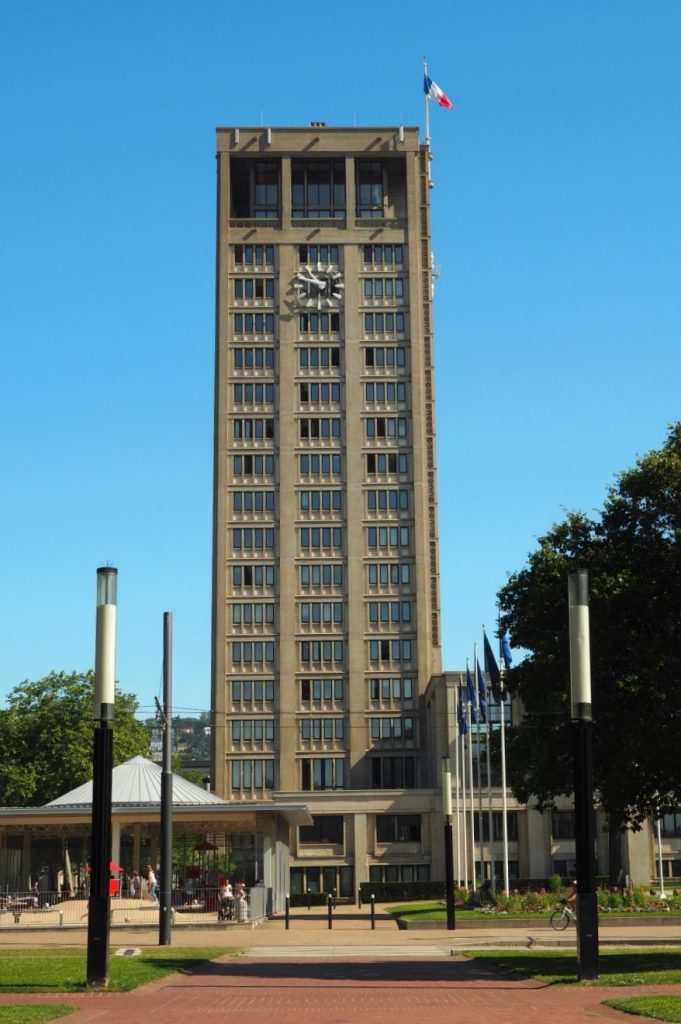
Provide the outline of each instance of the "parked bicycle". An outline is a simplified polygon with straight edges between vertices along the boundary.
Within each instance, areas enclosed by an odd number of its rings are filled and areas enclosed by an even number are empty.
[[[571,922],[576,923],[576,915],[570,907],[568,900],[561,900],[561,909],[553,912],[550,917],[549,922],[553,929],[559,931],[565,930]]]

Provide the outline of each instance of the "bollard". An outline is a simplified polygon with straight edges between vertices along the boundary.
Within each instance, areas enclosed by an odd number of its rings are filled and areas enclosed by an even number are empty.
[[[361,888],[359,888],[357,892],[357,897],[358,909],[362,909],[362,899]]]
[[[371,910],[371,929],[375,931],[375,895],[371,894],[370,898]]]
[[[328,928],[332,930],[333,924],[333,899],[330,893],[327,900],[328,914]]]
[[[286,894],[285,901],[285,929],[289,931],[290,923],[290,898],[289,894]]]
[[[59,927],[63,927],[64,921],[64,914],[62,910],[61,909],[58,913],[59,919]]]
[[[307,893],[307,908],[309,912],[311,909],[311,892],[308,888]]]

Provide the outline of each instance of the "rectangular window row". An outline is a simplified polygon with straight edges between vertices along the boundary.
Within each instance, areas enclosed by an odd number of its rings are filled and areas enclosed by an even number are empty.
[[[409,527],[385,526],[379,527],[367,527],[367,545],[370,549],[381,548],[409,547],[410,543],[410,531]]]
[[[306,758],[301,760],[301,789],[305,791],[343,789],[345,785],[345,764],[343,758]]]
[[[343,564],[337,564],[321,563],[323,564],[310,563],[300,565],[300,584],[301,588],[305,588],[325,586],[343,586]]]
[[[232,742],[262,742],[263,740],[270,741],[274,741],[274,719],[246,719],[244,720],[236,719],[231,721],[231,734]]]
[[[409,491],[406,489],[399,489],[392,488],[388,489],[371,489],[366,491],[367,512],[372,512],[377,511],[381,512],[386,511],[406,511],[409,507]]]
[[[379,334],[402,333],[405,331],[406,318],[403,312],[391,313],[393,312],[365,312],[363,318],[364,330],[366,334]]]
[[[234,439],[239,440],[244,439],[249,440],[253,439],[258,440],[274,438],[274,418],[244,418],[232,420]]]
[[[234,299],[238,301],[243,300],[273,300],[275,293],[275,278],[257,277],[255,278],[237,278],[233,280],[234,290]]]
[[[341,718],[310,719],[306,718],[300,720],[300,736],[301,740],[306,741],[312,740],[319,741],[323,740],[328,741],[336,739],[340,740],[344,739],[345,732],[344,727],[344,720]]]
[[[274,702],[275,692],[275,680],[244,680],[236,679],[231,681],[232,703],[237,704],[244,703],[249,704],[253,702],[257,703],[270,702]]]
[[[233,512],[238,513],[242,512],[251,513],[274,512],[275,508],[275,491],[255,490],[257,491],[235,491],[232,493],[233,501]]]
[[[275,251],[273,245],[242,245],[238,244],[234,246],[234,261],[236,265],[257,266],[264,266],[273,267],[275,262]]]
[[[274,759],[231,759],[231,788],[233,792],[240,792],[258,791],[274,788]]]
[[[321,347],[302,347],[298,349],[299,368],[302,370],[319,368],[326,369],[340,366],[340,347],[331,347],[323,346]]]
[[[252,217],[260,219],[277,219],[279,215],[279,162],[275,160],[255,160],[236,157],[230,161],[231,179],[231,214],[235,217]]]
[[[411,662],[412,656],[412,643],[411,639],[373,639],[368,641],[369,653],[369,658],[371,662]]]
[[[365,421],[366,437],[370,440],[376,438],[407,438],[408,422],[407,417],[367,417]]]
[[[232,565],[232,583],[234,588],[247,587],[256,587],[273,586],[275,582],[275,568],[274,564],[258,564],[250,565]]]
[[[414,757],[373,757],[371,761],[371,787],[379,789],[391,789],[416,788],[416,765]]]
[[[269,625],[275,624],[275,603],[256,602],[254,603],[238,603],[232,605],[232,624],[236,626]]]
[[[379,843],[409,842],[416,843],[421,843],[421,815],[399,814],[378,814],[376,818],[376,838]]]
[[[232,541],[234,550],[252,550],[265,549],[270,550],[274,549],[275,543],[275,530],[272,528],[234,528],[232,531]]]
[[[363,261],[365,265],[369,265],[373,264],[390,266],[394,265],[398,266],[404,264],[404,246],[391,244],[367,244],[362,246],[363,252]]]
[[[258,476],[274,474],[275,468],[275,456],[271,454],[255,455],[235,455],[233,458],[233,472],[234,476]]]
[[[319,334],[338,333],[340,329],[340,313],[316,312],[299,313],[299,330],[301,334]]]
[[[304,527],[300,529],[300,546],[304,549],[342,549],[343,543],[343,529],[340,527]]]
[[[335,663],[341,665],[344,660],[344,642],[340,640],[305,640],[300,642],[300,659],[302,664],[330,664]]]
[[[300,612],[300,619],[301,625],[306,625],[311,624],[316,625],[321,624],[328,625],[335,624],[339,625],[343,623],[343,601],[335,601],[333,602],[301,602],[299,606]]]
[[[371,161],[357,161],[356,167],[357,185],[357,215],[361,218],[384,218],[384,183],[383,178],[384,166],[381,160]]]
[[[301,512],[313,512],[342,511],[342,490],[305,490],[299,492],[299,504]]]
[[[392,585],[408,585],[410,582],[410,573],[411,567],[409,563],[371,563],[367,564],[368,583],[370,587]]]
[[[298,248],[299,261],[301,265],[321,263],[339,265],[339,246],[334,244],[301,244]]]
[[[234,333],[239,335],[244,334],[249,335],[256,334],[260,335],[265,334],[273,334],[275,330],[275,317],[274,313],[252,313],[233,313]]]
[[[398,278],[365,278],[363,288],[365,300],[386,300],[390,301],[403,299],[405,294],[404,279],[400,277]]]
[[[507,839],[510,841],[518,841],[518,815],[516,811],[509,811],[507,814]],[[492,818],[493,840],[498,842],[503,841],[503,812],[497,811],[492,811]],[[489,841],[489,816],[486,812],[483,816],[483,837],[484,841]],[[479,816],[475,814],[474,823],[474,832],[475,842],[479,841]]]
[[[364,348],[365,367],[370,368],[377,368],[381,369],[385,367],[389,368],[406,366],[406,350],[404,346],[368,346]]]
[[[324,219],[344,218],[345,214],[345,160],[291,160],[292,207],[292,217],[299,219],[305,218]]]
[[[340,417],[317,417],[313,418],[303,418],[299,419],[299,435],[302,440],[322,438],[323,439],[340,438],[342,421]]]
[[[373,624],[382,623],[380,624],[390,623],[411,622],[412,618],[411,613],[411,602],[407,601],[383,601],[377,602],[373,601],[369,603],[369,622]]]
[[[400,865],[369,865],[369,879],[371,883],[430,881],[430,864],[409,865],[404,864]],[[503,870],[495,872],[499,877],[503,875]]]
[[[370,382],[365,384],[365,398],[367,403],[383,403],[406,402],[406,384],[403,382],[386,381],[388,382],[378,381],[380,382]]]
[[[274,383],[257,382],[255,383],[237,383],[233,385],[233,396],[234,404],[253,404],[274,403],[275,388]]]
[[[372,740],[413,740],[415,735],[415,721],[413,717],[408,716],[406,717],[383,717],[370,719],[370,735]]]
[[[274,369],[275,361],[275,352],[273,347],[236,347],[232,349],[235,369],[254,369],[258,370],[265,369]]]
[[[381,452],[379,453],[368,453],[366,457],[366,469],[367,475],[372,475],[399,474],[403,475],[408,473],[408,454],[401,452]]]
[[[328,453],[324,454],[303,454],[299,455],[299,469],[301,475],[314,476],[327,476],[333,474],[341,474],[342,470],[342,456],[338,453]]]
[[[249,664],[273,664],[275,659],[275,643],[272,641],[236,641],[231,643],[232,651],[232,665]]]
[[[319,383],[315,382],[304,382],[299,385],[300,401],[301,404],[312,403],[319,403],[340,402],[341,398],[341,386],[339,382],[323,382]]]
[[[412,701],[414,694],[413,679],[397,677],[381,677],[369,679],[369,692],[371,701]]]
[[[302,703],[316,702],[314,703],[327,702],[343,703],[344,698],[344,680],[340,678],[324,678],[300,679],[300,698]]]

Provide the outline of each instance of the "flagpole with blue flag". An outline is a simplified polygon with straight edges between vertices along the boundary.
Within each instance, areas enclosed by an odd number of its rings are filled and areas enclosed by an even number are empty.
[[[460,675],[460,683],[458,693],[457,709],[458,727],[458,732],[462,740],[460,749],[461,755],[461,776],[462,798],[462,820],[463,824],[462,833],[463,849],[464,887],[468,890],[468,861],[467,838],[467,812],[466,789],[466,737],[467,729],[466,716]]]
[[[470,836],[471,866],[470,879],[474,890],[475,888],[475,793],[473,763],[473,738],[472,727],[474,723],[475,710],[473,705],[474,697],[474,690],[468,665],[468,659],[466,659],[466,681],[467,697],[466,704],[469,739],[468,746],[468,777],[470,793],[469,822]]]
[[[485,879],[483,812],[482,781],[481,754],[481,726],[484,721],[484,714],[480,700],[479,681],[477,677],[477,644],[474,642],[473,663],[474,686],[476,715],[476,757],[477,763],[476,767],[477,785],[478,809],[479,853],[480,858],[479,882],[481,889]]]
[[[496,876],[494,867],[493,844],[494,839],[493,822],[493,808],[491,762],[491,730],[490,715],[487,711],[486,692],[486,681],[477,657],[476,662],[479,690],[485,706],[486,742],[486,756],[488,803],[488,828],[489,832],[488,845],[490,857],[490,867],[492,892],[496,894]]]
[[[505,734],[505,693],[503,675],[496,661],[483,624],[483,643],[485,668],[489,675],[494,696],[500,707],[501,782],[502,798],[502,828],[503,850],[504,892],[507,896],[510,890],[508,847],[506,757]],[[502,655],[504,666],[509,667],[511,663],[511,656],[510,647],[506,639],[506,648],[500,639],[500,651]]]

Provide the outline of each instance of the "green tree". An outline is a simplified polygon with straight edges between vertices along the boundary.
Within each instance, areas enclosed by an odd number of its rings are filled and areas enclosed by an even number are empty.
[[[0,763],[0,804],[7,806],[40,806],[92,778],[94,672],[82,674],[51,673],[37,682],[24,681],[10,692],[7,707],[0,710],[0,749],[3,753]],[[136,697],[116,690],[114,737],[114,758],[117,765],[136,755],[147,755],[149,747],[146,728],[135,719],[138,703]]]
[[[508,688],[520,697],[525,711],[521,723],[508,733],[508,778],[519,800],[534,798],[540,809],[551,805],[557,795],[572,792],[569,690],[569,641],[566,574],[579,567],[589,569],[595,784],[612,831],[639,826],[648,815],[681,804],[681,759],[678,755],[681,722],[681,422],[670,426],[665,446],[640,458],[633,468],[620,474],[608,492],[602,510],[592,517],[572,512],[540,539],[525,568],[512,575],[500,592],[501,628],[509,632],[512,644],[530,654],[507,674]]]

